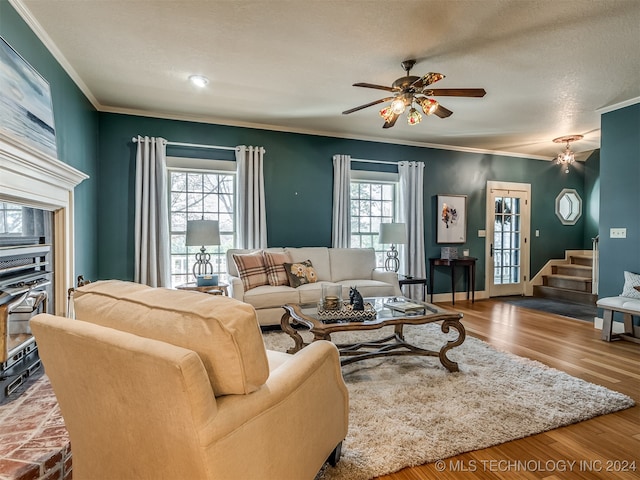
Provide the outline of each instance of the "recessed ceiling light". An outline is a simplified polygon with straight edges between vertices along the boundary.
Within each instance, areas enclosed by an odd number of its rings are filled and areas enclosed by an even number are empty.
[[[194,85],[201,88],[205,87],[209,82],[209,80],[207,77],[200,75],[190,75],[189,78],[190,82]]]

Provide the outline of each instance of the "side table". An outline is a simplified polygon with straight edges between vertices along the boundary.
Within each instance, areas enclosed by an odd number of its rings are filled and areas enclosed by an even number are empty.
[[[215,286],[198,286],[195,282],[191,282],[176,286],[176,289],[194,291],[215,295],[221,295],[228,296],[228,285],[224,283],[220,283]]]
[[[422,300],[426,302],[426,295],[427,279],[418,277],[411,277],[399,275],[399,284],[401,291],[405,285],[422,285],[423,291]]]
[[[433,295],[434,271],[436,266],[441,266],[448,267],[451,279],[452,299],[452,304],[455,305],[455,281],[456,279],[455,270],[457,266],[465,267],[466,273],[467,301],[471,292],[471,299],[473,304],[475,300],[475,270],[477,258],[471,257],[463,257],[454,259],[429,258],[430,270],[430,282],[429,286],[430,288],[431,302],[433,302]]]

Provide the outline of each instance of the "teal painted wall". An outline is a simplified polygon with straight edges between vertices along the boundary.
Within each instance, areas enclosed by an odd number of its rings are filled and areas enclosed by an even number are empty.
[[[530,183],[532,187],[532,231],[540,230],[540,237],[531,238],[531,271],[536,272],[551,258],[564,258],[564,249],[583,249],[585,225],[584,214],[575,226],[562,226],[555,214],[555,198],[563,188],[575,188],[584,199],[584,170],[576,167],[567,175],[551,162],[484,154],[468,153],[408,146],[179,121],[117,114],[101,113],[99,117],[100,147],[99,237],[98,264],[100,278],[133,279],[133,241],[135,146],[130,139],[137,135],[160,136],[171,141],[229,146],[241,144],[263,146],[266,150],[264,170],[266,187],[268,242],[270,246],[331,246],[332,155],[338,153],[349,154],[355,158],[395,161],[407,160],[425,162],[425,229],[426,257],[439,256],[441,245],[435,240],[436,210],[436,194],[468,194],[468,242],[458,248],[467,248],[479,259],[476,284],[477,289],[484,289],[484,239],[477,236],[478,229],[485,229],[485,206],[486,184],[487,180]],[[191,150],[193,156],[232,159],[234,152]],[[450,291],[448,279],[436,278],[435,293]]]
[[[583,214],[585,217],[584,249],[593,249],[592,239],[599,235],[600,198],[600,150],[595,150],[582,165],[585,173],[584,185]]]
[[[600,196],[601,194],[599,231],[600,237],[600,259],[599,296],[603,297],[620,295],[624,282],[623,271],[640,272],[640,175],[640,103],[628,107],[604,114],[601,119],[602,134],[600,176]],[[610,228],[627,228],[627,235],[625,239],[609,239]]]
[[[0,0],[0,35],[42,75],[50,84],[54,114],[58,159],[89,175],[89,179],[81,183],[75,190],[75,204],[74,219],[76,231],[75,238],[75,259],[76,273],[85,275],[87,279],[97,278],[98,272],[96,251],[98,242],[97,235],[98,161],[97,157],[98,141],[98,115],[92,105],[37,37],[24,22],[7,0]]]

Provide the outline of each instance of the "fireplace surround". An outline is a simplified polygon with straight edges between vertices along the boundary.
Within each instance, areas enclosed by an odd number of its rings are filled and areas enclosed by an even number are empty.
[[[0,130],[0,201],[8,202],[50,211],[53,216],[53,258],[52,273],[53,295],[54,314],[65,316],[67,305],[66,299],[68,289],[74,286],[74,188],[84,180],[88,178],[86,174],[22,142]]]

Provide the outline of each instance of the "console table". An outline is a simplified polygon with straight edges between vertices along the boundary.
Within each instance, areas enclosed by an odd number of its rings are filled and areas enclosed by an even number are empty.
[[[463,257],[455,259],[443,259],[435,257],[437,258],[429,258],[430,270],[429,281],[430,301],[433,302],[434,276],[435,267],[447,267],[451,278],[452,300],[452,304],[455,304],[455,281],[456,277],[455,274],[456,266],[465,267],[466,273],[467,301],[471,293],[472,304],[475,300],[475,269],[477,258],[471,257]]]

